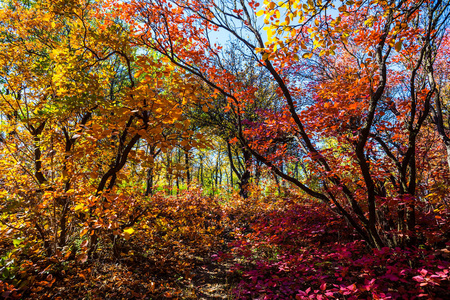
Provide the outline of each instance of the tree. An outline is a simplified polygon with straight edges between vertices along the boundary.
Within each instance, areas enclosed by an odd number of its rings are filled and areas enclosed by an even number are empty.
[[[449,77],[448,68],[442,68],[450,63],[450,46],[449,29],[445,30],[442,30],[435,33],[437,42],[440,42],[435,45],[436,49],[432,49],[436,51],[435,72],[429,71],[428,76],[429,83],[436,86],[437,91],[434,97],[433,104],[431,108],[432,118],[432,122],[435,124],[437,131],[441,138],[446,148],[447,156],[447,163],[450,171],[450,140],[447,133],[449,126],[448,107],[449,91],[450,85],[448,81]]]
[[[278,98],[272,85],[267,85],[268,75],[266,71],[252,61],[245,52],[245,49],[239,50],[232,41],[223,55],[217,58],[216,67],[223,71],[231,73],[242,86],[242,93],[254,93],[257,100],[248,102],[241,106],[241,113],[238,118],[236,112],[232,108],[226,98],[222,95],[213,96],[204,100],[205,104],[199,105],[186,114],[198,128],[207,128],[213,134],[222,139],[226,149],[226,155],[230,164],[230,172],[235,174],[238,180],[239,194],[246,199],[249,195],[249,185],[252,179],[251,173],[255,163],[252,158],[252,155],[238,139],[240,125],[244,130],[251,128],[254,124],[259,123],[259,111],[267,109],[276,109],[278,103],[277,98]]]
[[[254,156],[268,166],[278,175],[296,185],[307,194],[327,203],[348,220],[369,245],[380,248],[386,245],[403,244],[402,236],[409,233],[409,243],[414,243],[415,213],[418,204],[416,152],[419,133],[429,114],[431,102],[436,92],[436,85],[423,79],[432,74],[438,36],[447,26],[449,4],[443,1],[428,2],[400,1],[340,1],[339,15],[333,18],[330,12],[337,7],[330,1],[302,3],[298,1],[288,1],[278,4],[265,0],[265,8],[258,11],[256,1],[174,1],[170,3],[155,1],[134,1],[120,4],[125,20],[139,22],[133,33],[137,43],[164,55],[174,64],[196,76],[226,98],[237,117],[239,139]],[[292,129],[305,159],[313,165],[322,182],[321,187],[317,188],[286,173],[264,154],[253,147],[243,131],[242,113],[244,104],[255,100],[254,95],[235,88],[239,83],[234,75],[225,69],[217,69],[215,62],[222,47],[210,43],[209,33],[218,29],[227,31],[249,50],[250,56],[269,72],[280,96],[284,98],[286,111],[290,117]],[[387,200],[396,211],[397,219],[392,211],[386,213],[387,218],[398,225],[386,224],[380,211]],[[337,149],[325,149],[323,141],[335,135],[338,143]],[[256,15],[265,15],[267,38],[266,43]],[[299,77],[301,71],[309,73],[307,77]],[[408,74],[402,76],[397,67]]]
[[[1,138],[1,199],[2,223],[13,229],[12,234],[28,238],[27,243],[40,243],[49,256],[58,253],[68,245],[74,249],[76,239],[89,239],[89,243],[82,243],[83,251],[79,257],[85,260],[87,247],[93,255],[100,237],[110,238],[114,244],[120,236],[128,237],[123,230],[132,226],[147,212],[142,189],[126,190],[125,186],[134,184],[136,179],[131,171],[151,166],[156,152],[145,152],[142,148],[149,147],[165,152],[179,141],[172,135],[165,134],[169,129],[181,136],[186,134],[189,123],[182,115],[183,107],[202,92],[189,82],[189,76],[182,76],[163,60],[149,54],[139,55],[129,40],[126,25],[108,15],[96,13],[105,3],[85,1],[29,1],[23,2],[9,2],[2,7],[0,25],[1,98],[2,132],[6,132]]]

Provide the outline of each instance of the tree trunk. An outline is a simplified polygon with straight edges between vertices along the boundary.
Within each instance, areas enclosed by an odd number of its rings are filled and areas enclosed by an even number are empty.
[[[171,164],[171,155],[170,151],[167,151],[166,156],[166,194],[168,195],[172,195],[172,183]]]
[[[187,150],[186,149],[184,153],[185,157],[185,163],[186,181],[186,189],[189,190],[189,188],[191,181],[190,166],[189,151]]]
[[[241,175],[239,184],[240,190],[239,194],[245,199],[249,197],[249,185],[251,177],[250,169],[251,165],[251,153],[245,149],[243,149],[244,163],[244,171]]]
[[[146,186],[146,190],[144,195],[146,196],[153,195],[154,176],[153,172],[154,168],[152,167],[150,167],[147,172]]]

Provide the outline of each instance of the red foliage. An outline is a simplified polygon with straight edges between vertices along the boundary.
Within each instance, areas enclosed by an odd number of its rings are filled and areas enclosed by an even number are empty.
[[[286,209],[269,211],[251,224],[251,232],[246,234],[240,232],[231,252],[241,261],[235,265],[235,270],[242,275],[242,280],[234,291],[237,299],[284,299],[289,298],[304,299],[332,299],[336,298],[357,299],[385,299],[444,298],[449,296],[450,280],[449,282],[450,265],[447,248],[439,250],[420,248],[405,249],[395,248],[386,248],[370,250],[365,245],[342,220],[335,216],[324,206],[313,203],[304,204],[286,203]]]
[[[13,285],[7,283],[0,280],[0,297],[3,299],[18,299],[22,296],[18,291]]]

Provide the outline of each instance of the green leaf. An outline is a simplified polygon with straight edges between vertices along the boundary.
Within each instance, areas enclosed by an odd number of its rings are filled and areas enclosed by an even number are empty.
[[[17,239],[13,239],[13,243],[14,247],[18,247],[22,242],[21,240]]]

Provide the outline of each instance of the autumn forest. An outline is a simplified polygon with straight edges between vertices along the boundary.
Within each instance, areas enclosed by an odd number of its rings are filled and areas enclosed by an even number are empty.
[[[450,299],[450,2],[441,0],[70,0],[0,0],[0,299]]]

